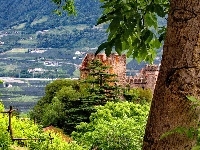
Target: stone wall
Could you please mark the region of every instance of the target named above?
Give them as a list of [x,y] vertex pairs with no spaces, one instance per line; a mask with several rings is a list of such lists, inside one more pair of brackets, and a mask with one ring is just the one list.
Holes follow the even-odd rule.
[[88,71],[88,66],[91,61],[95,59],[97,59],[101,61],[104,65],[109,66],[108,73],[112,74],[116,74],[117,75],[117,79],[119,83],[119,84],[123,85],[126,80],[126,55],[120,55],[122,56],[115,54],[111,54],[108,58],[105,53],[101,54],[98,54],[95,58],[95,55],[91,53],[87,54],[86,54],[85,58],[84,58],[80,67],[80,79],[85,79],[88,75],[89,69]]
[[144,89],[151,89],[153,93],[155,87],[159,71],[159,66],[157,65],[147,65],[143,68],[141,69],[139,73],[138,73],[134,76],[126,76],[126,55],[122,55],[112,54],[108,57],[104,54],[98,54],[95,58],[95,55],[91,53],[87,54],[86,54],[85,58],[84,58],[80,67],[80,79],[85,79],[88,75],[89,72],[88,67],[89,63],[93,60],[96,59],[100,60],[103,64],[110,67],[108,71],[108,73],[112,74],[116,74],[117,76],[118,83],[123,86],[129,86],[132,88],[140,87]]
[[155,88],[156,83],[159,71],[159,66],[157,65],[146,65],[145,67],[141,69],[139,73],[138,73],[134,76],[128,76],[126,77],[126,81],[127,85],[128,85],[132,88],[136,87],[140,87],[144,89],[151,89],[152,91],[153,92]]

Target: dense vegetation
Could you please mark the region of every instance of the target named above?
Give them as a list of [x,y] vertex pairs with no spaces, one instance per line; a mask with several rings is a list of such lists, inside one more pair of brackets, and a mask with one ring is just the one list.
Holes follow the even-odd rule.
[[[44,149],[53,150],[64,150],[70,150],[74,149],[79,150],[84,149],[72,142],[73,143],[68,143],[64,140],[68,139],[69,141],[69,137],[65,136],[60,132],[56,131],[48,130],[44,132],[41,127],[42,126],[36,125],[32,121],[27,118],[28,119],[19,119],[18,117],[14,116],[12,117],[12,121],[13,137],[16,138],[26,138],[30,140],[23,140],[19,142],[15,141],[16,142],[12,142],[12,140],[9,134],[9,132],[7,132],[8,126],[7,128],[8,122],[8,116],[1,113],[0,114],[0,122],[1,126],[0,131],[1,132],[0,137],[0,149],[3,150],[10,150],[19,149],[23,147],[28,149],[31,150],[46,150]],[[4,111],[3,105],[0,102],[0,112]],[[32,140],[30,139],[35,139],[37,138],[39,140]],[[54,139],[50,140],[50,137]],[[52,136],[49,136],[49,132],[50,134]]]
[[[4,149],[15,149],[25,147],[29,149],[50,149],[54,150],[61,149],[72,149],[76,150],[103,149],[108,150],[112,149],[135,150],[140,150],[142,146],[142,140],[144,135],[144,131],[151,102],[152,94],[148,89],[141,89],[120,88],[114,84],[115,88],[112,87],[113,83],[118,81],[114,79],[115,75],[109,74],[106,73],[109,68],[104,66],[98,61],[92,61],[89,66],[90,70],[88,77],[84,80],[70,80],[64,79],[56,80],[46,86],[45,96],[39,101],[31,113],[31,117],[35,119],[40,125],[33,124],[33,121],[26,119],[20,119],[15,116],[12,119],[13,133],[14,137],[33,138],[38,138],[38,140],[28,140],[20,142],[12,142],[10,135],[6,130],[7,121],[8,121],[7,115],[0,114],[0,121],[3,126],[1,133],[3,133],[0,137],[0,147]],[[167,133],[165,137],[176,132],[180,134],[185,133],[184,128],[178,128],[177,130]],[[194,134],[193,131],[185,132],[190,136]],[[52,142],[49,138],[49,132],[51,132]],[[53,126],[58,127],[64,130],[62,133],[59,128],[55,128]],[[63,135],[64,133],[70,135],[71,137]],[[1,104],[1,111],[3,110],[3,106]],[[43,132],[47,130],[48,132]]]
[[[66,150],[79,150],[83,149],[88,150],[93,148],[104,149],[132,149],[134,150],[141,149],[141,140],[143,136],[148,112],[149,108],[149,104],[135,104],[132,102],[119,102],[115,103],[109,102],[104,106],[97,106],[97,112],[92,114],[90,118],[90,123],[86,123],[82,122],[77,128],[76,132],[72,132],[72,137],[74,141],[70,138],[66,136],[61,132],[57,129],[52,127],[51,126],[42,130],[41,126],[33,124],[33,121],[26,119],[20,119],[17,117],[12,117],[12,124],[14,137],[33,138],[39,138],[39,140],[29,140],[21,141],[20,143],[11,141],[9,134],[7,131],[7,126],[8,116],[6,115],[0,114],[0,121],[2,128],[0,129],[2,134],[0,136],[0,148],[5,150],[10,149],[16,149],[22,147],[26,147],[31,150],[42,150],[46,149],[51,150],[57,150],[59,147],[59,150],[65,149]],[[51,133],[52,141],[50,141],[49,132]],[[48,128],[53,129],[55,130],[47,130]],[[50,131],[48,132],[43,132],[45,130]],[[0,111],[3,111],[3,107],[2,109]]]
[[[78,150],[101,149],[109,150],[112,149],[135,150],[141,150],[143,136],[149,110],[150,103],[144,102],[140,105],[137,100],[134,102],[123,101],[119,102],[108,102],[103,106],[95,106],[96,112],[91,114],[89,123],[83,122],[76,126],[76,131],[72,132],[71,137],[64,135],[60,129],[52,127],[52,126],[42,129],[42,126],[37,125],[27,118],[19,118],[13,115],[12,120],[13,134],[16,139],[16,137],[20,138],[21,137],[31,139],[29,140],[23,140],[19,142],[12,142],[9,133],[7,130],[8,120],[8,116],[4,114],[0,113],[0,122],[1,126],[0,131],[0,149],[5,150],[11,150],[24,149],[24,148],[32,150],[42,150],[46,149],[51,150]],[[179,134],[183,134],[185,132],[182,127],[176,130]],[[5,111],[2,104],[0,104],[0,112]],[[190,137],[193,130],[188,132]],[[38,140],[30,140],[34,138],[38,138]],[[198,145],[194,150],[199,149]],[[50,137],[54,139],[50,140]],[[197,143],[199,146],[199,141]]]
[[[100,61],[94,61],[89,65],[90,71],[88,75],[88,78],[82,81],[62,79],[54,81],[46,86],[45,95],[38,102],[31,113],[31,117],[41,124],[40,127],[27,118],[25,119],[21,119],[16,116],[12,116],[13,137],[17,138],[21,137],[31,139],[14,143],[6,129],[8,118],[8,116],[0,114],[0,121],[3,126],[1,129],[0,144],[0,148],[7,149],[15,149],[24,147],[30,149],[35,149],[39,150],[48,149],[56,150],[69,149],[79,150],[84,149],[88,150],[96,148],[101,149],[141,149],[141,139],[142,139],[149,109],[149,100],[151,99],[151,95],[142,93],[142,89],[134,90],[128,89],[125,91],[120,88],[116,88],[116,85],[113,86],[113,82],[118,82],[114,79],[115,75],[106,74],[108,67],[103,66]],[[120,89],[129,99],[123,101],[119,101],[120,97],[117,96],[124,96],[118,94]],[[63,129],[65,133],[70,134],[72,137],[65,136],[59,129],[52,127],[52,125]],[[38,138],[38,140],[30,140],[34,138]],[[1,111],[3,111],[3,106],[1,105]],[[50,137],[48,133],[52,133]],[[51,136],[53,139],[49,140]]]
[[89,122],[89,117],[91,113],[95,112],[95,105],[105,105],[107,101],[119,101],[119,89],[113,84],[114,80],[114,75],[109,75],[111,74],[106,73],[106,67],[102,65],[102,63],[98,61],[95,61],[90,64],[89,69],[90,67],[90,72],[87,79],[78,81],[76,80],[68,80],[64,79],[56,80],[47,86],[45,90],[45,95],[38,102],[34,108],[31,114],[32,118],[37,120],[37,122],[42,124],[45,126],[53,125],[60,128],[64,129],[65,132],[69,134],[75,130],[75,126],[81,122]]
[[[77,13],[77,17],[69,17],[65,14],[59,17],[55,14],[53,12],[56,8],[56,6],[50,1],[35,0],[31,1],[10,0],[9,2],[2,0],[1,5],[0,11],[1,21],[0,30],[7,28],[11,28],[22,23],[25,23],[25,27],[23,31],[25,32],[32,33],[36,31],[52,28],[54,28],[63,25],[61,26],[76,24],[95,24],[98,16],[99,16],[101,12],[99,8],[100,4],[98,1],[89,0],[89,1],[84,0],[80,0],[76,1],[76,6],[78,11]],[[42,20],[38,20],[42,18],[44,19]],[[46,19],[42,17],[47,17]]]
[[97,106],[97,112],[92,114],[90,117],[90,123],[82,123],[76,127],[77,131],[72,133],[72,137],[81,145],[89,149],[96,149],[94,148],[105,150],[117,150],[115,149],[124,150],[140,150],[141,148],[144,131],[149,110],[149,104],[136,104],[132,102],[119,102],[117,103],[109,102],[104,106]]

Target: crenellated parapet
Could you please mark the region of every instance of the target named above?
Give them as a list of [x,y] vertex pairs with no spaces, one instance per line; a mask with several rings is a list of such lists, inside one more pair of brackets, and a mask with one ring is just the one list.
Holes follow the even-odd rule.
[[147,64],[144,69],[146,71],[159,71],[159,66],[154,64],[152,65]]
[[112,74],[116,74],[117,76],[118,83],[123,86],[129,85],[132,88],[136,87],[140,87],[146,89],[151,89],[153,92],[155,87],[159,71],[159,65],[147,65],[143,68],[134,76],[126,76],[126,55],[111,54],[108,58],[105,53],[96,55],[93,54],[91,53],[88,54],[86,54],[85,58],[84,58],[80,67],[80,77],[81,79],[85,79],[87,77],[89,72],[88,67],[90,62],[95,59],[100,60],[104,65],[109,66],[108,73]]
[[123,84],[124,80],[125,82],[126,74],[126,55],[120,55],[114,54],[114,53],[107,57],[106,54],[102,53],[95,56],[94,54],[90,53],[88,53],[83,60],[82,63],[80,67],[80,77],[81,79],[85,79],[87,77],[89,72],[88,67],[90,62],[95,59],[98,60],[100,60],[104,65],[109,66],[108,73],[112,74],[116,74],[117,75],[117,79],[120,84]]
[[126,77],[126,81],[129,86],[133,88],[136,87],[140,87],[144,89],[151,89],[153,92],[156,84],[156,83],[159,71],[159,65],[147,65],[138,72],[140,73],[138,73],[134,76],[128,76]]
[[146,84],[147,82],[146,78],[140,78],[132,76],[127,76],[126,81],[126,83],[131,84]]

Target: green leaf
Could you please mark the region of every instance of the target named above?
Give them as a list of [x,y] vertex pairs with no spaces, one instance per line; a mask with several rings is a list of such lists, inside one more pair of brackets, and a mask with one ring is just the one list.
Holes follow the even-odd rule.
[[153,3],[151,4],[146,6],[146,10],[149,14],[149,12],[153,12],[154,10],[154,4]]
[[188,100],[190,100],[192,102],[197,102],[198,100],[193,96],[186,96]]
[[108,42],[105,42],[100,45],[95,53],[95,56],[103,50],[108,46]]
[[72,0],[68,0],[62,7],[62,9],[68,12],[70,16],[71,14],[75,15],[76,13],[74,3],[74,1]]
[[189,128],[186,133],[187,137],[191,139],[194,138],[195,134],[196,134],[197,130],[193,128]]
[[118,37],[115,42],[115,51],[120,55],[121,55],[122,49],[122,43],[120,37]]
[[197,133],[198,131],[196,129],[192,128],[181,127],[177,127],[165,133],[161,136],[161,139],[165,138],[170,135],[173,134],[177,133],[181,134],[185,134],[187,137],[191,139],[191,138],[195,138],[194,137]]
[[52,11],[59,16],[61,16],[61,14],[62,14],[60,10],[56,9],[57,10]]
[[109,32],[111,33],[108,38],[108,41],[112,40],[114,37],[114,35],[116,35],[118,28],[119,30],[120,24],[119,19],[117,18],[115,19],[113,19],[110,24],[108,28]]
[[104,23],[115,18],[114,14],[117,13],[118,10],[113,10],[115,11],[110,12],[107,14],[102,15],[98,20],[97,23],[97,25]]
[[200,148],[200,146],[196,146],[191,149],[193,150],[199,150]]
[[127,57],[130,57],[132,54],[133,50],[131,49],[129,49],[127,53]]
[[158,42],[162,42],[163,41],[165,37],[165,33],[164,33],[160,35],[158,40],[160,41]]
[[136,26],[137,32],[138,37],[140,37],[140,35],[142,28],[142,23],[140,19],[138,17],[137,24],[137,28]]
[[109,56],[111,54],[112,50],[112,46],[108,45],[105,50],[106,57],[107,56]]
[[126,50],[129,49],[130,46],[129,45],[128,41],[124,40],[120,41],[122,42],[122,50]]
[[147,29],[145,30],[143,30],[141,34],[142,35],[141,39],[144,41],[146,41],[149,37],[151,33],[151,31]]
[[97,22],[97,25],[99,25],[108,21],[108,17],[107,19],[106,15],[104,15],[100,17]]
[[147,49],[145,44],[143,41],[140,45],[140,49],[139,53],[140,59],[136,59],[140,62],[143,60],[145,60],[145,59],[148,55]]
[[153,34],[154,36],[153,31],[152,33],[149,29],[150,33],[150,34],[146,40],[145,43],[151,43],[149,42],[153,40]]
[[156,14],[151,13],[147,13],[146,15],[145,13],[144,20],[145,24],[148,29],[148,27],[152,27],[153,26],[156,30],[158,25],[157,24],[157,19],[155,15]]
[[157,12],[157,15],[161,17],[165,17],[166,13],[164,11],[163,7],[159,4],[154,4],[155,12],[156,14]]
[[159,40],[157,39],[155,39],[151,41],[150,44],[151,44],[153,48],[157,48],[157,49],[161,47],[161,44]]
[[60,5],[61,4],[61,0],[52,0],[55,4]]

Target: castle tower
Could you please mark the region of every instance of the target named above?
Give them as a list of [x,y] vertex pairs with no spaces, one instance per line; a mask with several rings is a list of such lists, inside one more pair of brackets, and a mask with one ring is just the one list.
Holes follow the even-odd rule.
[[144,74],[146,81],[147,84],[146,84],[145,88],[152,89],[150,90],[154,91],[158,75],[159,71],[159,66],[157,65],[146,65],[144,69]]
[[108,73],[112,74],[116,74],[117,76],[118,83],[123,86],[126,78],[126,55],[121,55],[114,54],[114,53],[107,57],[106,54],[102,53],[95,56],[94,54],[90,53],[88,54],[86,54],[86,55],[82,62],[80,69],[80,79],[85,79],[88,75],[89,72],[88,67],[89,64],[92,60],[97,59],[101,61],[105,66],[109,66],[110,67],[108,71]]

